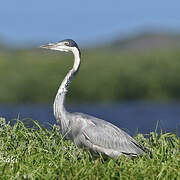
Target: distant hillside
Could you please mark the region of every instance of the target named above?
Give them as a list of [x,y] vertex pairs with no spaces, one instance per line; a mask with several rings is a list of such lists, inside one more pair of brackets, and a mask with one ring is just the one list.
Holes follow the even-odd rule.
[[[174,100],[176,101],[180,100],[180,83],[179,79],[180,65],[180,38],[179,36],[164,34],[143,34],[133,37],[114,41],[111,45],[115,50],[110,49],[109,46],[102,46],[102,50],[97,48],[88,49],[82,49],[82,66],[77,76],[73,81],[68,96],[69,102],[79,103],[83,102],[87,103],[92,102],[114,102],[135,100],[166,101]],[[5,50],[0,51],[0,103],[52,103],[60,83],[63,79],[65,75],[72,66],[73,60],[72,54],[59,53],[42,50],[37,48],[35,49],[11,49],[5,46]],[[129,51],[138,49],[139,53],[129,53]],[[147,50],[157,49],[157,51],[144,51]]]
[[153,50],[157,49],[158,50],[169,49],[180,48],[180,35],[169,34],[157,33],[143,33],[138,35],[116,40],[111,44],[113,48],[116,48],[124,50]]

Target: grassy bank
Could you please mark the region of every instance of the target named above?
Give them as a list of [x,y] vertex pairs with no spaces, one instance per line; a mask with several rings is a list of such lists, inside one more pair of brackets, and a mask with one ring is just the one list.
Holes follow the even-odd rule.
[[76,179],[142,179],[180,179],[180,140],[173,134],[157,134],[156,132],[152,132],[149,134],[149,138],[146,139],[142,134],[138,134],[135,138],[143,145],[151,149],[153,155],[152,159],[145,157],[141,157],[134,159],[128,159],[124,157],[116,160],[112,159],[109,159],[105,161],[101,158],[95,160],[91,160],[87,152],[84,154],[69,141],[64,141],[57,126],[53,126],[51,131],[41,128],[37,122],[35,128],[26,128],[22,122],[17,121],[13,127],[5,123],[5,119],[0,118],[0,140],[1,144],[0,149],[0,175],[1,179]]
[[[178,50],[159,51],[147,52],[129,52],[114,50],[100,49],[102,50],[82,50],[82,62],[80,70],[77,76],[73,81],[68,96],[69,100],[76,102],[91,102],[95,101],[99,102],[106,101],[133,100],[180,100],[180,83],[179,79],[180,65],[180,51]],[[41,50],[37,49],[38,50],[22,50],[6,51],[0,52],[0,103],[48,103],[53,101],[58,87],[68,70],[72,67],[73,59],[72,55]]]

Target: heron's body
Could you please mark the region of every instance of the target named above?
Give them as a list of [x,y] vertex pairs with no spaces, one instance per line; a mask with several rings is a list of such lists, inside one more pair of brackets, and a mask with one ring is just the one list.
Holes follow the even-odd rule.
[[85,147],[91,152],[97,153],[101,153],[107,155],[111,157],[118,157],[123,154],[127,156],[135,156],[140,155],[145,153],[142,147],[130,136],[125,132],[119,128],[112,124],[108,122],[86,114],[80,113],[73,113],[67,112],[64,106],[65,99],[68,89],[69,85],[73,78],[76,74],[80,66],[80,51],[76,43],[73,40],[68,39],[55,43],[51,43],[47,45],[41,46],[43,48],[62,51],[72,51],[74,55],[74,65],[72,69],[68,73],[61,84],[57,93],[54,103],[54,114],[58,124],[60,124],[62,134],[65,135],[75,143],[79,147]]

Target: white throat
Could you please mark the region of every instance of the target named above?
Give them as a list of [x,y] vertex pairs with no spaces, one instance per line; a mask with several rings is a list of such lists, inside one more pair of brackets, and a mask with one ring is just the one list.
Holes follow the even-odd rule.
[[72,79],[76,74],[77,73],[80,66],[81,59],[80,58],[79,50],[75,47],[70,47],[69,50],[73,52],[74,58],[74,63],[73,67],[67,74],[61,84],[58,90],[54,103],[54,114],[56,118],[56,119],[60,119],[64,117],[62,116],[65,116],[66,112],[64,105],[66,94],[68,90],[70,84],[72,80]]

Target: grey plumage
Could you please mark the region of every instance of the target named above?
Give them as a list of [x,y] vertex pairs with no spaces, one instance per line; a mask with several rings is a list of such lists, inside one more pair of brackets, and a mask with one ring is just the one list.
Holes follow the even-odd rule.
[[70,139],[79,147],[83,147],[87,148],[90,152],[97,153],[101,153],[107,155],[111,157],[119,157],[123,154],[129,157],[140,155],[144,155],[145,153],[144,149],[130,136],[125,132],[119,128],[112,124],[108,122],[86,114],[80,113],[73,113],[67,112],[64,106],[65,99],[68,88],[71,81],[78,71],[80,66],[80,61],[81,55],[80,50],[78,46],[74,41],[70,39],[65,39],[67,40],[60,41],[56,43],[50,43],[46,45],[41,46],[42,48],[60,51],[72,51],[74,55],[74,64],[72,69],[70,70],[61,84],[57,93],[54,103],[54,114],[58,124],[60,124],[62,134],[68,136],[66,137]]

